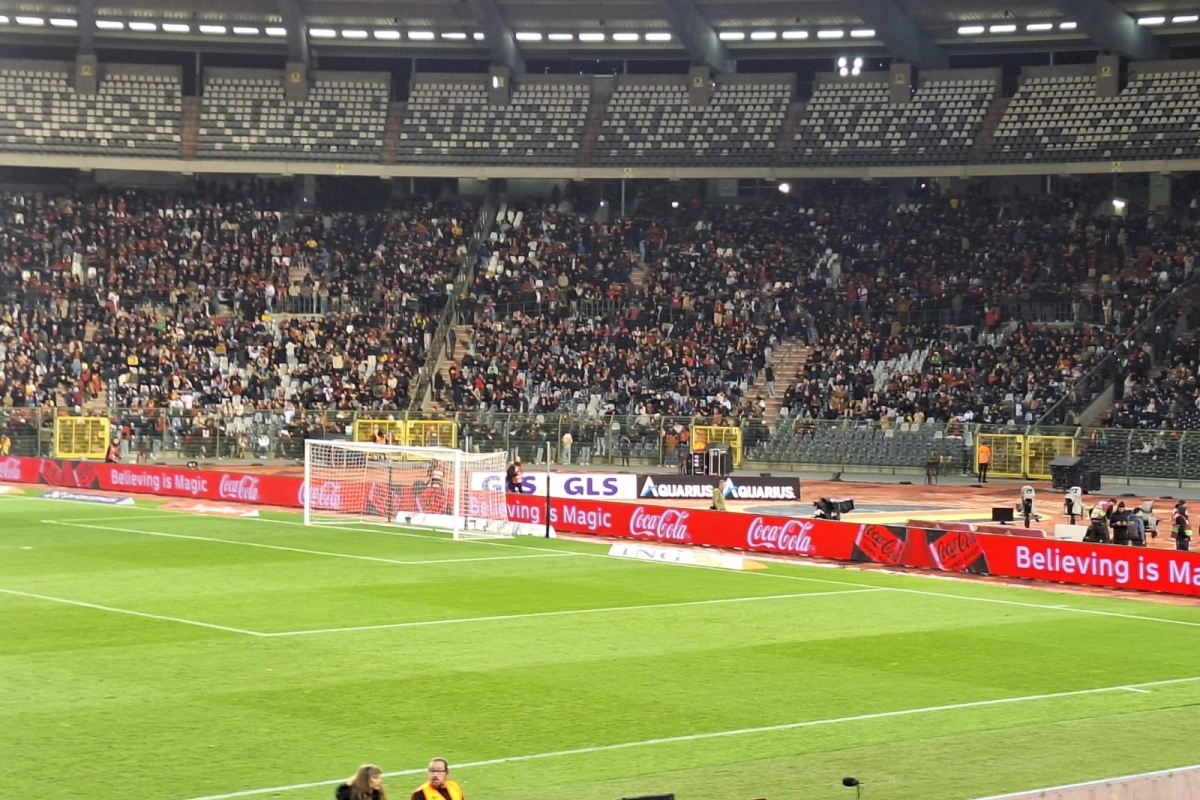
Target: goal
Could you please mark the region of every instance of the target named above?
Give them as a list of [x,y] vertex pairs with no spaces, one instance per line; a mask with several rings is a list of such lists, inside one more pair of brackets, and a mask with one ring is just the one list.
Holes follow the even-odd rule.
[[341,524],[351,521],[391,524],[449,532],[456,538],[497,538],[518,535],[545,535],[544,519],[522,522],[510,521],[504,489],[506,453],[471,454],[452,448],[403,446],[345,441],[307,440],[305,446],[304,521],[306,525]]

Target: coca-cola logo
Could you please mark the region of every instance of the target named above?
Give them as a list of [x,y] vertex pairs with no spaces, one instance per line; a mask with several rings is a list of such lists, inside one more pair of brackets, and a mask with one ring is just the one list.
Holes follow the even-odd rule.
[[15,458],[8,458],[0,459],[0,480],[19,482],[21,481],[21,475],[20,462]]
[[307,483],[301,483],[299,495],[300,504],[304,506],[306,494],[309,496],[310,507],[327,510],[343,510],[343,499],[341,491],[341,484],[337,482],[326,481],[315,485],[309,488]]
[[813,527],[813,521],[789,520],[781,524],[767,524],[762,517],[756,517],[750,523],[747,532],[747,547],[753,550],[764,550],[801,555],[814,554],[815,550],[810,534]]
[[672,509],[665,509],[658,513],[652,513],[640,506],[635,509],[630,518],[629,527],[631,537],[683,543],[692,541],[687,522],[690,512]]
[[222,474],[220,479],[218,492],[221,499],[227,499],[245,502],[260,502],[259,484],[260,477],[245,475],[235,477],[228,474]]

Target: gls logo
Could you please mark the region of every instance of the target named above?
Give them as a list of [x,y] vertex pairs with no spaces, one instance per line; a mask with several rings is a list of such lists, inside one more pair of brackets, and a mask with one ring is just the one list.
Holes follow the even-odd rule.
[[568,496],[577,497],[615,497],[622,493],[617,477],[596,478],[590,477],[570,476],[563,481],[563,493]]
[[[482,490],[488,492],[501,492],[506,491],[506,480],[503,475],[495,474],[488,474],[483,477],[482,486]],[[526,475],[523,479],[521,485],[521,494],[534,494],[538,492],[544,482],[536,480],[534,476]]]

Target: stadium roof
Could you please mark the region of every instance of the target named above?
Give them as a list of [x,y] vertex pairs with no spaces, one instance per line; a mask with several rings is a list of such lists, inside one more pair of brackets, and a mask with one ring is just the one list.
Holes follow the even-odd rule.
[[1092,48],[1138,59],[1167,58],[1170,46],[1200,44],[1200,0],[1004,0],[993,5],[963,0],[607,0],[179,0],[0,0],[0,37],[43,35],[61,38],[85,35],[89,18],[97,20],[96,41],[151,38],[238,41],[249,47],[280,47],[304,31],[313,48],[403,48],[417,54],[434,52],[496,58],[501,38],[519,54],[670,53],[721,69],[725,59],[818,55],[854,49],[937,66],[947,55],[963,52]]

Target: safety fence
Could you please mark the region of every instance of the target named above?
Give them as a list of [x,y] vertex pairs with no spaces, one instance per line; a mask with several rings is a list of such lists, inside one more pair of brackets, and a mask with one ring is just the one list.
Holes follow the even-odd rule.
[[437,416],[422,412],[399,412],[240,408],[223,406],[191,409],[92,409],[83,417],[70,417],[63,409],[0,409],[0,454],[68,458],[101,458],[114,438],[125,461],[182,461],[212,459],[302,459],[305,438],[322,438],[460,447],[473,452],[503,451],[536,464],[596,466],[677,466],[694,445],[729,445],[736,466],[748,470],[817,470],[903,474],[962,475],[976,472],[980,444],[991,448],[990,475],[996,478],[1049,480],[1051,461],[1060,456],[1079,456],[1108,482],[1200,480],[1200,432],[1150,429],[994,427],[955,422],[821,421],[779,419],[775,422],[639,415],[584,416],[569,414],[462,413]]

